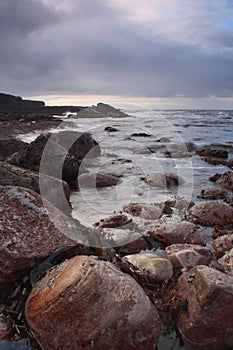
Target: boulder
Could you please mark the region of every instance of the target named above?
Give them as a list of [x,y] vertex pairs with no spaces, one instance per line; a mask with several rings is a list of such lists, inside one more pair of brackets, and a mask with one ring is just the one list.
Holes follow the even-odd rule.
[[26,319],[29,326],[35,333],[40,343],[44,349],[54,349],[58,350],[69,349],[106,349],[113,350],[118,349],[153,350],[157,345],[161,329],[161,323],[157,311],[140,286],[132,277],[122,272],[110,263],[105,261],[101,261],[92,256],[77,256],[51,269],[43,279],[37,282],[28,298],[25,309]]
[[148,219],[149,220],[154,219],[158,219],[162,214],[163,209],[159,203],[150,204],[144,203],[130,203],[128,204],[123,206],[123,211],[133,216],[140,217],[144,219]]
[[215,253],[217,257],[221,256],[227,251],[228,251],[233,248],[233,233],[231,234],[229,234],[223,235],[219,237],[213,241],[212,245],[215,250]]
[[227,161],[226,165],[230,168],[232,169],[233,167],[233,159],[232,159],[228,161]]
[[153,173],[149,175],[148,175],[143,179],[148,185],[152,187],[169,188],[176,187],[183,184],[184,182],[184,180],[180,177],[174,174],[167,173],[163,174],[159,173]]
[[233,275],[233,248],[232,248],[224,254],[219,260],[218,258],[218,264],[223,268],[226,273],[231,273],[229,274]]
[[117,132],[118,130],[118,129],[114,127],[108,126],[107,128],[106,126],[104,130],[108,132]]
[[5,162],[0,162],[0,185],[7,186],[5,185],[14,186],[19,186],[27,188],[32,190],[40,194],[40,187],[41,187],[43,198],[49,201],[62,211],[66,213],[71,213],[70,194],[70,190],[68,184],[64,181],[55,178],[44,174],[39,174],[35,172],[18,167],[12,165]]
[[229,171],[222,174],[215,174],[214,176],[210,177],[210,180],[223,187],[232,191],[233,191],[233,171]]
[[167,247],[166,246],[165,253],[165,257],[171,261],[176,272],[181,273],[179,272],[184,271],[188,270],[193,267],[199,265],[208,265],[211,259],[211,250],[205,247],[199,245],[189,244],[174,244]]
[[233,276],[229,276],[215,269],[206,266],[200,265],[182,274],[178,281],[180,304],[181,305],[178,317],[178,327],[185,344],[185,349],[202,350],[229,350],[233,348]]
[[78,182],[78,186],[79,188],[86,187],[94,188],[103,187],[107,187],[116,185],[121,180],[117,177],[109,174],[93,173],[84,173],[80,175],[79,175],[77,180]]
[[58,249],[68,246],[73,246],[79,243],[88,245],[88,238],[90,231],[82,226],[79,222],[66,215],[50,203],[44,200],[42,204],[41,198],[37,193],[23,187],[7,186],[0,186],[0,211],[1,209],[0,223],[0,284],[6,284],[21,278],[22,275],[36,264]]
[[133,265],[136,269],[138,269],[139,274],[140,274],[146,277],[150,282],[155,283],[170,279],[173,275],[173,267],[170,261],[167,259],[161,256],[151,253],[143,253],[139,254],[127,255],[123,258],[123,261],[127,261]]
[[118,214],[120,215],[116,215],[110,216],[104,219],[102,219],[98,222],[94,224],[94,227],[99,228],[115,228],[119,227],[128,228],[133,227],[132,219],[128,218],[128,216],[124,214]]
[[26,143],[18,139],[14,138],[10,137],[12,138],[6,138],[0,139],[0,161],[4,161],[5,160],[12,154],[21,150],[27,145]]
[[197,196],[198,198],[207,199],[223,199],[227,197],[229,193],[228,191],[224,190],[222,190],[214,188],[209,188],[201,190],[201,193]]
[[216,225],[221,226],[225,226],[231,224],[233,224],[233,208],[228,204],[224,202],[216,201],[212,202],[204,202],[196,204],[192,207],[189,210],[190,217],[193,222],[201,224],[201,225],[210,226]]
[[155,239],[160,241],[163,245],[167,245],[181,243],[179,244],[187,243],[192,244],[205,245],[206,242],[204,234],[200,228],[196,225],[186,220],[182,221],[175,219],[171,218],[171,219],[160,220],[153,225],[149,232]]
[[227,161],[223,158],[213,157],[203,157],[202,160],[209,164],[214,165],[227,165]]

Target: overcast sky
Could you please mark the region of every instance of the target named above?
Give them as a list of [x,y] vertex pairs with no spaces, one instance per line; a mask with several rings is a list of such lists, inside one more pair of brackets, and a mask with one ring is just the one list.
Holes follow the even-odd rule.
[[147,98],[175,102],[185,100],[192,105],[196,101],[197,107],[209,100],[214,109],[218,100],[227,107],[233,108],[233,0],[0,0],[0,63],[1,91],[28,97],[41,96],[51,100],[55,96],[72,95],[75,102],[75,95],[88,96],[89,100],[96,95],[110,95],[120,99],[129,97],[143,101]]

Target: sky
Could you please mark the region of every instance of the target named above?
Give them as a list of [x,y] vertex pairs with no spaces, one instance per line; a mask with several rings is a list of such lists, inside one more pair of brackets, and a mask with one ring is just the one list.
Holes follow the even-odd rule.
[[227,0],[16,0],[0,0],[0,91],[35,99],[44,99],[47,104],[94,104],[99,101],[108,102],[122,102],[161,108],[220,108],[233,109],[233,0]]

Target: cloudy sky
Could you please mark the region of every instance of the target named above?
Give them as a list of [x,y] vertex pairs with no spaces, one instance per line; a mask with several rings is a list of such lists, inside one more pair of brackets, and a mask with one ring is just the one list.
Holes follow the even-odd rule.
[[162,107],[233,108],[233,0],[0,0],[0,63],[1,91],[28,97],[42,97],[49,103],[95,103],[96,99],[104,101],[127,101],[155,105]]

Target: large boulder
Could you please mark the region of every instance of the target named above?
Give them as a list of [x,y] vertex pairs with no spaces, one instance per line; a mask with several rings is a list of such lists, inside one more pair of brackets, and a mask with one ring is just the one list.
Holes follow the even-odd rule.
[[122,272],[110,263],[105,261],[101,261],[92,256],[77,256],[51,269],[43,279],[37,282],[27,300],[25,312],[28,325],[35,333],[40,343],[44,349],[54,349],[58,350],[69,349],[107,349],[112,350],[119,349],[126,350],[130,349],[145,350],[154,349],[157,345],[161,329],[161,322],[154,306],[145,294],[143,290],[132,277]]
[[77,221],[66,215],[45,200],[42,203],[41,198],[37,193],[23,187],[7,186],[0,186],[0,206],[1,210],[0,223],[0,284],[6,284],[14,281],[18,279],[27,271],[40,261],[58,249],[67,246],[73,246],[79,243],[88,244],[88,237],[90,232]]
[[195,153],[201,157],[210,157],[221,158],[225,159],[228,158],[228,152],[227,150],[219,149],[215,149],[208,148],[204,149],[195,151],[197,152]]
[[175,244],[168,246],[165,250],[165,257],[171,261],[173,265],[174,269],[177,273],[188,270],[193,267],[199,265],[208,265],[212,257],[211,252],[209,248],[198,245],[192,244]]
[[222,190],[214,188],[209,188],[201,190],[201,193],[197,196],[198,198],[207,199],[224,199],[228,196],[229,192],[225,190]]
[[210,180],[225,188],[230,190],[233,191],[233,171],[229,171],[222,174],[218,174],[218,173],[211,177],[210,176]]
[[12,165],[5,162],[0,162],[0,185],[7,186],[19,186],[27,188],[39,193],[42,191],[43,198],[49,201],[53,204],[58,208],[67,214],[71,212],[70,197],[70,190],[68,185],[66,182],[44,174],[39,174],[35,172],[18,167]]
[[223,235],[215,239],[212,244],[214,249],[215,249],[215,253],[217,257],[221,256],[227,251],[228,251],[233,248],[233,233],[229,234]]
[[21,150],[27,145],[26,143],[18,139],[14,138],[10,137],[12,138],[6,138],[0,139],[0,161],[4,161],[5,160],[12,154]]
[[190,208],[189,211],[190,217],[193,222],[198,223],[202,225],[209,226],[217,225],[220,226],[224,226],[228,225],[233,224],[233,207],[232,207],[228,204],[224,202],[216,201],[212,202],[205,202],[199,203]]
[[139,274],[146,277],[150,282],[155,283],[170,279],[173,275],[173,267],[170,261],[164,257],[151,253],[145,253],[138,254],[126,255],[123,259],[124,261],[128,261],[130,263],[137,269]]
[[184,180],[182,178],[175,174],[167,173],[163,174],[159,173],[153,173],[149,175],[147,175],[144,179],[145,183],[147,183],[150,187],[169,188],[176,187],[183,184],[184,182]]
[[229,273],[233,275],[233,248],[228,251],[218,260],[218,264],[223,268],[226,273]]
[[200,265],[183,274],[178,280],[180,304],[181,306],[178,318],[178,327],[184,341],[186,349],[195,350],[229,350],[233,348],[233,276],[229,276],[215,269],[206,266]]
[[179,243],[187,243],[194,244],[205,245],[206,242],[204,234],[200,228],[196,225],[186,220],[182,221],[171,218],[172,219],[162,219],[155,223],[151,228],[149,232],[153,237],[162,243],[166,246],[167,245]]

